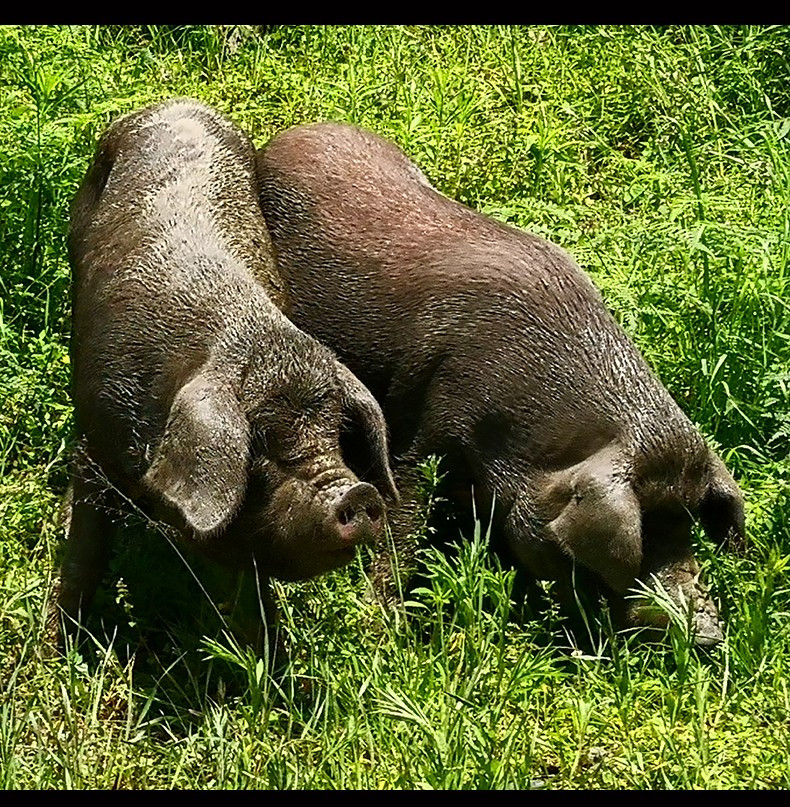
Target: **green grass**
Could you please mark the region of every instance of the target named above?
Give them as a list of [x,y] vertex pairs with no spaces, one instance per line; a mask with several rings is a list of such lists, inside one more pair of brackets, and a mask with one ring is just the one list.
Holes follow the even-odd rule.
[[[456,27],[44,26],[0,28],[0,391],[0,779],[3,788],[787,788],[790,784],[790,93],[790,27]],[[260,144],[289,125],[324,119],[353,121],[397,141],[444,193],[505,221],[548,237],[570,251],[595,280],[610,307],[680,404],[722,454],[745,490],[749,546],[740,557],[723,553],[699,536],[698,554],[728,622],[726,643],[706,653],[690,645],[680,616],[660,644],[612,631],[606,607],[581,600],[573,619],[556,608],[549,591],[524,603],[519,582],[487,552],[485,522],[449,556],[425,550],[425,584],[412,593],[406,620],[383,614],[367,603],[363,563],[308,583],[277,585],[288,660],[275,672],[228,636],[206,594],[162,536],[130,519],[88,625],[91,636],[64,660],[43,657],[40,636],[47,588],[61,553],[60,502],[67,482],[71,429],[69,378],[70,277],[65,246],[69,205],[104,127],[118,115],[177,94],[197,97],[232,117]],[[209,593],[213,570],[187,557]]]

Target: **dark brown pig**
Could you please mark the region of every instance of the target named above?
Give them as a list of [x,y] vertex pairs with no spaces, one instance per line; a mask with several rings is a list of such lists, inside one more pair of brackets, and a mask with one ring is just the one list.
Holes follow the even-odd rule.
[[[389,517],[402,568],[413,564],[418,462],[430,454],[443,455],[453,491],[474,488],[476,497],[494,504],[494,524],[514,557],[536,577],[568,581],[571,560],[593,571],[619,599],[641,580],[655,586],[658,579],[679,602],[690,601],[698,643],[714,643],[721,638],[720,620],[711,598],[698,582],[699,568],[691,549],[692,521],[697,518],[714,541],[741,540],[744,528],[743,503],[738,486],[611,316],[597,290],[570,257],[554,244],[484,216],[439,194],[395,144],[352,125],[325,123],[294,128],[274,138],[258,155],[262,207],[278,260],[278,269],[292,297],[292,321],[334,349],[381,402],[388,424],[402,506]],[[374,583],[385,600],[394,592],[388,561],[374,563]],[[631,623],[660,622],[639,602],[628,609]]]
[[183,538],[223,564],[238,568],[255,566],[259,575],[291,580],[307,578],[343,566],[353,557],[356,546],[374,541],[383,529],[384,503],[377,489],[349,470],[340,451],[341,429],[348,430],[364,448],[362,468],[387,496],[396,497],[387,456],[386,429],[381,410],[367,389],[323,346],[293,325],[281,312],[286,299],[274,268],[269,237],[258,205],[254,148],[245,134],[214,110],[189,99],[175,99],[124,117],[108,127],[73,205],[68,244],[73,274],[73,393],[78,449],[73,472],[67,544],[56,601],[71,623],[87,609],[106,564],[114,524],[108,512],[123,498],[179,531]]

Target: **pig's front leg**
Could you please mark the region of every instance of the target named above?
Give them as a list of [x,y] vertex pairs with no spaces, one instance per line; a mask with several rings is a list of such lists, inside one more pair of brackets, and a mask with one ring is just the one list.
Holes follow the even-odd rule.
[[85,617],[108,564],[112,539],[116,528],[110,513],[106,494],[99,484],[87,480],[78,467],[72,481],[65,501],[65,527],[67,535],[65,554],[59,576],[50,598],[47,619],[47,637],[53,649],[64,650],[65,635],[75,635],[78,626]]
[[420,459],[413,456],[407,456],[398,461],[395,471],[396,484],[400,494],[400,504],[388,511],[387,518],[388,528],[375,548],[375,554],[369,570],[372,587],[372,599],[393,610],[401,606],[410,581],[417,567],[417,550],[426,544],[426,534],[430,512],[430,505],[425,492],[426,482],[420,467]]
[[272,590],[270,577],[255,564],[241,571],[224,570],[222,585],[227,595],[223,600],[222,611],[228,628],[240,644],[251,647],[259,657],[268,659],[272,666],[276,667],[285,660],[285,653],[279,633],[279,613]]

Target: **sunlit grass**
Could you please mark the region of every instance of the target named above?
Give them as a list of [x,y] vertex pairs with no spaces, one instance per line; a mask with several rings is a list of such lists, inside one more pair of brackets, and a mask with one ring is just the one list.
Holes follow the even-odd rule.
[[[790,783],[790,582],[790,270],[790,29],[782,27],[556,27],[8,26],[0,28],[0,251],[0,596],[0,786],[8,788],[787,788]],[[742,556],[725,555],[700,537],[697,552],[727,621],[726,643],[705,653],[690,644],[681,615],[676,614],[662,643],[612,631],[606,606],[579,597],[579,615],[561,613],[547,590],[526,603],[512,569],[502,568],[488,549],[484,514],[450,554],[425,549],[423,583],[407,595],[406,615],[385,614],[369,603],[363,563],[308,583],[277,585],[285,657],[275,669],[236,642],[211,603],[211,570],[187,555],[180,559],[156,531],[129,520],[81,644],[60,660],[44,657],[41,639],[46,592],[61,552],[59,517],[70,449],[68,207],[104,127],[118,115],[176,94],[197,97],[232,117],[261,145],[283,127],[323,119],[351,120],[397,141],[443,192],[500,219],[550,238],[572,252],[670,391],[735,471],[747,498],[748,544]]]

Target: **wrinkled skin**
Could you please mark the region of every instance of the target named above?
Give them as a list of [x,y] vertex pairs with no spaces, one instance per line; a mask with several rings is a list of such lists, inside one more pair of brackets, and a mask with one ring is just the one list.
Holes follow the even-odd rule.
[[[735,482],[608,312],[593,284],[566,253],[551,243],[473,211],[439,194],[395,145],[367,131],[342,123],[300,126],[280,134],[258,153],[261,201],[281,275],[292,298],[292,321],[332,348],[380,401],[388,422],[401,507],[389,516],[402,569],[413,565],[417,507],[415,463],[433,453],[444,456],[450,491],[474,491],[481,514],[494,502],[494,528],[519,564],[533,575],[569,584],[572,561],[591,569],[621,602],[638,580],[665,582],[678,602],[690,602],[698,643],[716,643],[723,636],[715,605],[698,580],[699,568],[691,549],[692,522],[697,518],[714,541],[738,543],[744,538],[743,500]],[[389,560],[381,555],[374,565],[374,580],[382,600],[394,599]],[[624,607],[632,624],[660,624],[643,602]]]
[[183,539],[226,566],[241,569],[254,566],[266,589],[270,574],[286,580],[305,579],[345,565],[357,546],[375,541],[382,531],[385,504],[376,486],[360,480],[345,463],[340,448],[341,431],[359,446],[360,470],[393,500],[397,496],[388,462],[385,425],[380,408],[366,388],[326,348],[291,324],[281,311],[288,302],[274,268],[269,238],[258,206],[254,150],[245,134],[213,110],[189,99],[177,99],[125,117],[108,127],[72,207],[69,250],[73,271],[73,393],[78,446],[68,507],[66,552],[51,618],[56,640],[61,610],[70,626],[86,611],[105,567],[115,526],[108,513],[123,500],[176,529]]

